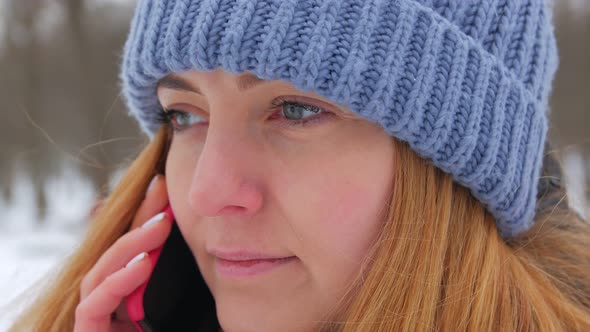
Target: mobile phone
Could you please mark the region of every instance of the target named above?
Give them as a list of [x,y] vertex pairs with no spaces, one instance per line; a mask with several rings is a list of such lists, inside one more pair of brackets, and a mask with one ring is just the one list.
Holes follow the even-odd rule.
[[167,206],[165,211],[172,221],[172,228],[170,234],[162,246],[150,252],[148,256],[154,268],[148,280],[125,298],[127,312],[129,317],[139,332],[178,331],[182,330],[201,331],[218,331],[218,325],[213,298],[199,270],[193,255],[179,230],[171,207]]

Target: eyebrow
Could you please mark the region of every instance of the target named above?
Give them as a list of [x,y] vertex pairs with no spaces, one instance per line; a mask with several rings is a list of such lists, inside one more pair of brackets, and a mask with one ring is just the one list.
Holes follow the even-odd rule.
[[[186,80],[182,78],[175,75],[168,75],[160,80],[157,85],[157,88],[166,88],[174,90],[186,91],[195,93],[203,95],[200,89],[196,86],[194,86]],[[254,75],[250,74],[246,74],[239,77],[237,84],[239,91],[244,91],[264,83],[268,83],[272,81],[262,79]]]

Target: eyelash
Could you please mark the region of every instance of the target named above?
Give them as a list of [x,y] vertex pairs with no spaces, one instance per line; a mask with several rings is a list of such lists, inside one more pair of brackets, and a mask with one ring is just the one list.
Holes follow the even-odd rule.
[[[332,114],[324,109],[315,106],[300,102],[295,99],[293,99],[281,96],[271,102],[272,111],[279,107],[280,111],[273,112],[273,116],[279,113],[283,113],[282,107],[286,104],[294,105],[303,108],[307,111],[317,113],[319,114],[302,119],[288,119],[284,116],[278,116],[286,119],[286,126],[293,127],[303,127],[311,123],[315,123],[323,120],[323,117]],[[174,132],[180,132],[188,128],[176,128],[173,121],[175,115],[181,115],[187,113],[187,112],[171,109],[166,110],[161,108],[158,115],[157,121],[162,124],[167,124],[172,126]]]

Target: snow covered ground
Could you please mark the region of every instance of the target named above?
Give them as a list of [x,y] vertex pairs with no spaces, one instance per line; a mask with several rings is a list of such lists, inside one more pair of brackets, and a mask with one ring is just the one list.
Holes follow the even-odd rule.
[[0,208],[4,217],[0,221],[0,331],[6,331],[14,316],[14,312],[19,309],[10,304],[18,295],[40,279],[60,262],[78,244],[84,231],[88,212],[94,202],[95,192],[89,182],[85,180],[73,169],[66,168],[61,175],[47,181],[45,188],[48,194],[48,213],[46,219],[41,223],[36,223],[35,205],[32,185],[26,176],[22,174],[16,175],[13,187],[15,191],[11,202],[0,201]]

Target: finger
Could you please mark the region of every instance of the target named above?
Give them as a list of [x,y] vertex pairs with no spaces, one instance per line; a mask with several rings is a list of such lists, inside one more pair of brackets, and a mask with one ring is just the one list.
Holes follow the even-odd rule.
[[122,267],[139,252],[149,252],[161,246],[165,241],[170,232],[172,225],[170,218],[166,213],[160,213],[149,220],[150,224],[125,234],[120,238],[108,249],[103,254],[83,279],[80,288],[80,297],[82,300],[96,288],[107,277]]
[[124,297],[128,295],[148,279],[152,268],[146,253],[142,253],[129,262],[129,265],[119,270],[112,274],[107,278],[83,300],[78,305],[75,312],[75,332],[108,332],[111,324],[111,315],[116,309],[122,301]]
[[148,220],[152,216],[163,210],[168,205],[168,195],[166,185],[165,176],[161,175],[157,175],[153,181],[151,188],[149,190],[135,215],[131,225],[131,230],[135,229]]

